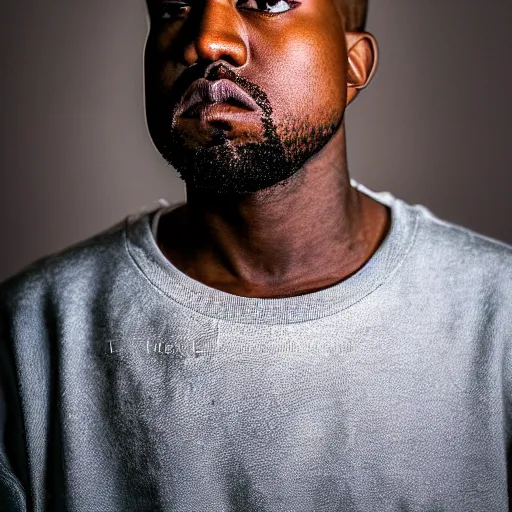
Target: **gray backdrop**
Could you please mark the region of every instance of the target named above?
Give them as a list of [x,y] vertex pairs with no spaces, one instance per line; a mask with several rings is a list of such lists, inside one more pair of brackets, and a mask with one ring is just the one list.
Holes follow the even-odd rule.
[[[90,236],[119,221],[125,214],[155,205],[160,196],[170,201],[184,199],[184,185],[155,150],[145,126],[143,98],[143,52],[148,25],[144,0],[88,0],[80,3],[66,0],[3,0],[1,21],[2,55],[2,169],[0,185],[1,230],[0,281],[34,260]],[[373,83],[348,110],[347,119],[350,175],[374,190],[387,190],[411,203],[423,203],[437,215],[512,244],[512,208],[508,193],[512,185],[509,119],[512,114],[511,36],[512,6],[511,0],[372,0],[368,28],[380,41],[381,64]]]

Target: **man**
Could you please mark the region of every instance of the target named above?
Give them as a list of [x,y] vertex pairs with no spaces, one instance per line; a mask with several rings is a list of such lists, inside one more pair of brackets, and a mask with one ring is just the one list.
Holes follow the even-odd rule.
[[367,3],[360,0],[207,0],[196,2],[150,0],[151,31],[146,46],[146,102],[149,131],[162,156],[177,169],[187,185],[187,202],[129,216],[124,223],[79,244],[38,261],[1,285],[0,510],[143,511],[399,511],[509,511],[512,411],[512,247],[437,218],[427,209],[369,189],[349,178],[345,148],[344,109],[370,81],[378,60],[375,39],[363,30]]

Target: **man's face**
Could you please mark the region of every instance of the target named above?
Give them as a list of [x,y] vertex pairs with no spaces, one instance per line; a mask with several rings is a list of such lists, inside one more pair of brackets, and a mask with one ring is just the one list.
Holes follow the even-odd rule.
[[325,145],[341,124],[346,100],[346,51],[343,21],[334,0],[189,0],[185,2],[149,0],[151,30],[146,47],[146,110],[149,129],[156,146],[168,162],[173,165],[189,187],[222,194],[247,194],[272,186],[293,176],[305,162]]

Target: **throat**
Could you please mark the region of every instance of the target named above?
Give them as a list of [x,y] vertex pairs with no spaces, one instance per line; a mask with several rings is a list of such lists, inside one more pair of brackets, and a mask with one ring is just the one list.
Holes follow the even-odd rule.
[[361,216],[354,232],[349,233],[344,240],[334,237],[326,239],[321,243],[313,235],[308,243],[303,243],[296,247],[276,243],[265,250],[246,239],[233,240],[228,236],[220,236],[216,243],[208,243],[208,237],[200,235],[186,227],[185,208],[181,207],[164,216],[159,223],[157,242],[163,254],[177,269],[196,281],[215,289],[238,296],[256,298],[282,298],[302,295],[322,290],[340,283],[355,274],[368,262],[384,240],[389,229],[391,216],[389,208],[365,195],[361,201]]

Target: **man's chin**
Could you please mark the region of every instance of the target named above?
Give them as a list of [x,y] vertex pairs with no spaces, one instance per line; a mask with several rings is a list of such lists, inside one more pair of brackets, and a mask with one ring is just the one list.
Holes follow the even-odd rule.
[[281,145],[258,142],[246,142],[238,144],[227,138],[224,132],[219,132],[216,139],[212,137],[211,144],[202,146],[185,144],[181,137],[174,139],[174,143],[167,145],[164,157],[176,170],[188,187],[213,194],[226,195],[244,195],[253,193],[272,186],[292,176],[299,168],[301,164],[289,162]]
[[296,123],[284,130],[283,140],[278,136],[276,127],[269,121],[263,123],[264,133],[262,140],[250,143],[244,136],[239,139],[243,142],[237,142],[230,138],[228,131],[221,129],[213,130],[209,127],[206,142],[197,143],[197,138],[190,140],[189,135],[194,132],[172,129],[163,137],[152,137],[163,157],[173,166],[189,188],[205,191],[211,194],[230,195],[248,195],[278,185],[292,177],[302,168],[309,158],[318,152],[330,139],[338,126],[333,123],[314,125]]
[[233,145],[240,145],[250,143],[260,143],[264,141],[264,130],[260,119],[249,116],[241,116],[241,119],[233,119],[227,116],[222,116],[212,119],[203,119],[195,117],[191,118],[178,118],[174,126],[174,131],[180,134],[181,140],[189,147],[206,148],[228,142]]

